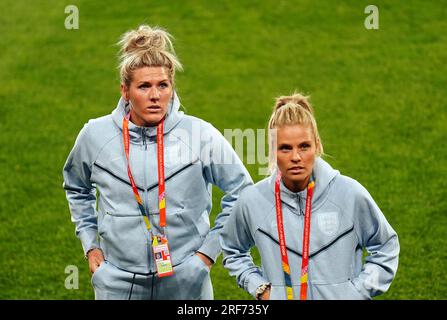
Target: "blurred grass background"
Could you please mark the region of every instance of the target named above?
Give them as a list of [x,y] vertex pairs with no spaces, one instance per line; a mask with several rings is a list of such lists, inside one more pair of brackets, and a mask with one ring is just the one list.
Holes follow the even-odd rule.
[[[371,3],[363,0],[323,1],[246,0],[242,1],[134,1],[127,3],[115,1],[42,1],[4,0],[0,17],[0,178],[0,299],[93,299],[87,263],[83,260],[81,245],[76,237],[62,186],[62,167],[80,129],[90,119],[111,113],[119,97],[119,81],[116,56],[118,48],[114,44],[122,33],[143,23],[162,26],[176,37],[176,50],[185,68],[185,72],[177,74],[177,90],[188,113],[210,122],[220,130],[230,129],[265,128],[275,96],[292,93],[296,88],[311,95],[328,161],[343,173],[358,180],[369,190],[398,234],[401,246],[399,270],[390,290],[379,299],[446,299],[447,164],[446,123],[447,1],[374,1],[380,12],[380,30],[366,30],[364,8]],[[222,267],[220,258],[212,272],[216,299],[250,299]],[[79,30],[66,30],[64,8],[71,3],[79,7],[80,21]],[[66,265],[79,266],[80,281],[78,290],[67,290],[64,286]],[[222,193],[215,188],[213,216],[217,213]],[[255,165],[247,165],[255,181],[262,179]]]

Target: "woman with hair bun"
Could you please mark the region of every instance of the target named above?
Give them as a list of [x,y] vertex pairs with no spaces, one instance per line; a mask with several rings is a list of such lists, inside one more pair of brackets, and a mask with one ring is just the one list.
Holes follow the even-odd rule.
[[[224,255],[223,263],[232,276],[236,276],[238,285],[258,299],[369,299],[388,290],[397,270],[399,249],[398,237],[367,190],[355,180],[341,174],[321,158],[323,148],[312,109],[307,97],[299,94],[277,98],[268,126],[271,176],[243,190],[221,235],[221,243]],[[262,262],[262,269],[255,265],[249,251],[253,246],[257,246]],[[362,258],[364,248],[369,253],[363,263]]]
[[[221,251],[218,237],[241,190],[252,183],[250,176],[231,146],[211,124],[179,111],[180,103],[174,88],[175,71],[182,68],[173,48],[170,35],[162,29],[142,25],[138,29],[127,32],[120,39],[121,52],[120,59],[121,97],[115,110],[109,115],[90,120],[80,132],[63,169],[64,187],[74,223],[92,274],[92,281],[96,299],[213,299],[213,290],[210,278],[210,269]],[[215,220],[214,227],[210,229],[209,215],[212,204],[212,183],[225,192],[221,202],[222,210]]]

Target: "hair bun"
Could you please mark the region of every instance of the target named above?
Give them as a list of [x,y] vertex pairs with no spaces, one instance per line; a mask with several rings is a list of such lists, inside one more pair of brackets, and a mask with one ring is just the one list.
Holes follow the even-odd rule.
[[279,109],[285,105],[290,104],[302,107],[308,111],[312,114],[313,114],[313,109],[310,103],[309,104],[309,99],[310,97],[295,92],[295,93],[289,96],[281,96],[276,99],[276,102],[274,108],[275,111]]
[[137,29],[131,30],[122,35],[117,43],[120,47],[119,58],[119,65],[121,82],[129,86],[132,80],[132,75],[135,69],[142,67],[165,67],[170,79],[173,83],[176,70],[182,70],[182,66],[175,52],[172,42],[172,36],[165,30],[159,27],[152,27],[145,25],[140,25]]
[[132,53],[142,51],[173,51],[172,44],[170,38],[170,34],[160,28],[152,28],[146,25],[141,25],[137,30],[133,30],[128,32],[123,35],[119,43],[121,45],[121,49],[122,53]]

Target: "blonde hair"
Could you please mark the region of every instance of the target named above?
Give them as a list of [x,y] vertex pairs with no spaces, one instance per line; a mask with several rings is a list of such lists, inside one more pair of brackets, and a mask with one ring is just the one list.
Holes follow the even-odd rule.
[[117,44],[121,47],[119,61],[120,76],[121,82],[128,87],[132,80],[133,71],[142,67],[164,67],[168,70],[169,80],[174,83],[175,70],[182,70],[182,66],[175,53],[173,45],[171,40],[172,36],[166,31],[159,27],[151,27],[147,25],[140,25],[138,29],[129,31],[122,35]]
[[314,115],[314,111],[309,101],[309,97],[296,92],[289,96],[281,96],[276,99],[272,114],[268,123],[269,147],[269,169],[271,174],[276,167],[276,138],[275,129],[283,126],[292,125],[301,125],[310,127],[316,146],[316,156],[323,156],[323,146],[319,134],[316,121]]

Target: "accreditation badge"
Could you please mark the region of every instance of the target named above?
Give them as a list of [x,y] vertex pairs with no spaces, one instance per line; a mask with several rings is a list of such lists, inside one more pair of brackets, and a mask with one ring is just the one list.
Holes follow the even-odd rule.
[[174,273],[172,263],[171,256],[169,250],[168,242],[166,237],[160,236],[154,236],[153,239],[152,244],[154,259],[156,266],[158,277],[163,277],[172,275]]

